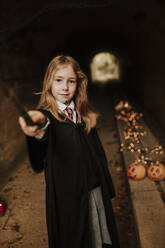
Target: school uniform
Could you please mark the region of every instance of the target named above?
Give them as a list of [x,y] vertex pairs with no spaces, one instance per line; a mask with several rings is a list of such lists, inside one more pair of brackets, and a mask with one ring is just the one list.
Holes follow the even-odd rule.
[[46,129],[46,133],[39,139],[27,136],[27,145],[30,159],[33,170],[38,173],[44,169],[46,185],[46,211],[48,235],[49,244],[49,248],[98,248],[107,247],[120,248],[111,201],[115,194],[113,183],[108,168],[107,160],[101,143],[97,133],[96,127],[92,128],[89,134],[86,133],[84,120],[80,117],[79,112],[76,110],[74,102],[72,100],[69,106],[72,110],[73,116],[73,120],[69,119],[65,110],[66,105],[57,101],[59,109],[63,111],[65,115],[58,114],[67,121],[60,122],[48,111],[40,109],[48,118],[50,122]]

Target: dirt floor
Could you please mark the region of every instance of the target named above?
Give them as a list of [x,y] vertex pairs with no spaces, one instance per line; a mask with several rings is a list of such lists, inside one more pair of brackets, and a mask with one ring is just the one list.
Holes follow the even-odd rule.
[[[7,183],[0,193],[0,196],[6,200],[8,207],[5,215],[0,218],[0,248],[27,248],[31,247],[36,248],[47,248],[48,246],[45,210],[45,184],[44,173],[36,174],[32,170],[27,157],[26,157],[23,163],[21,163],[16,171],[11,174]],[[95,95],[91,100],[94,104],[101,114],[98,124],[98,131],[106,153],[109,165],[109,169],[112,176],[116,191],[116,198],[114,198],[112,202],[115,215],[118,232],[121,245],[121,248],[139,248],[136,232],[136,227],[132,211],[132,207],[129,195],[129,189],[123,163],[122,155],[119,150],[120,145],[116,127],[116,123],[112,106],[112,103],[109,97],[95,101],[97,96],[97,91]],[[99,89],[99,94],[105,93],[103,89]]]

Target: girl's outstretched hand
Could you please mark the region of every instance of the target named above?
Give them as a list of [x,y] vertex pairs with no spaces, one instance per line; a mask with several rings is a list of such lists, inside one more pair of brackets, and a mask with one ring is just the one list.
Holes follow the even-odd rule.
[[[25,120],[20,116],[18,121],[21,128],[24,133],[29,136],[35,136],[41,132],[39,131],[41,131],[37,125],[32,126],[28,125],[27,124]],[[40,124],[45,122],[46,120],[46,116],[44,114],[37,110],[32,110],[28,111],[28,114],[31,118],[33,122],[38,123]]]

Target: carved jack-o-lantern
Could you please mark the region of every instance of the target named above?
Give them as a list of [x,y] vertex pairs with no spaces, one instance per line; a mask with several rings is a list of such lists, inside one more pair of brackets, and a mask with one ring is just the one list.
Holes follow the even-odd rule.
[[161,181],[165,179],[165,166],[157,161],[156,163],[151,163],[151,164],[148,169],[147,174],[148,172],[148,177],[152,180],[157,181]]
[[141,163],[133,162],[135,163],[130,164],[128,168],[127,169],[127,176],[132,179],[135,180],[139,180],[144,178],[146,174],[146,170],[144,165]]

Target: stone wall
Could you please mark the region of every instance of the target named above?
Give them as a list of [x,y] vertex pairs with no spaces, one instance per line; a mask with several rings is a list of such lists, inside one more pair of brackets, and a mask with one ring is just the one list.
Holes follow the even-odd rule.
[[24,156],[26,151],[25,138],[18,124],[18,120],[19,112],[11,96],[10,96],[8,88],[7,89],[1,81],[0,86],[0,119],[0,171],[1,179],[0,186],[2,185],[4,177],[9,174],[9,173],[17,164],[23,157]]

